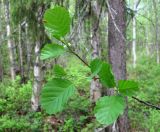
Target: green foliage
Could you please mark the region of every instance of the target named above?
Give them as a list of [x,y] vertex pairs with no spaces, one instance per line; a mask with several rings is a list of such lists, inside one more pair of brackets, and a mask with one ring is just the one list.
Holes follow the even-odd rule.
[[115,81],[110,65],[105,62],[102,61],[98,59],[93,60],[91,63],[91,67],[90,65],[92,73],[94,76],[97,74],[99,75],[101,83],[106,87],[109,88],[114,88],[116,86]]
[[66,76],[67,75],[64,69],[62,69],[64,68],[58,65],[55,65],[54,68],[54,75],[59,78],[62,78]]
[[138,84],[136,82],[128,80],[121,80],[119,81],[118,82],[118,88],[121,94],[125,95],[126,96],[131,96],[135,94],[135,92],[139,90]]
[[125,108],[125,101],[123,97],[117,96],[104,96],[106,97],[102,97],[97,101],[96,106],[94,110],[95,115],[97,120],[102,124],[109,125],[113,123],[115,120],[116,122],[116,120],[121,113],[122,115]]
[[6,79],[4,79],[3,83],[0,83],[0,126],[0,131],[34,131],[43,129],[44,126],[42,125],[46,124],[44,121],[44,115],[40,112],[35,113],[30,111],[30,105],[31,107],[30,101],[32,93],[32,82],[29,81],[27,84],[22,84],[22,85],[19,83],[21,79],[18,75],[16,79],[16,80],[12,82],[10,80]]
[[[29,109],[30,105],[31,104],[25,103],[29,101],[31,97],[31,93],[32,89],[31,90],[32,85],[31,82],[29,82],[25,85],[22,85],[22,87],[19,83],[20,81],[20,77],[17,77],[15,81],[13,82],[8,83],[8,80],[4,80],[4,82],[5,83],[1,84],[0,88],[1,88],[0,90],[4,90],[3,91],[0,95],[0,96],[4,102],[2,102],[6,104],[1,106],[0,107],[3,107],[3,110],[10,110],[15,109],[19,110],[26,111],[27,106]],[[16,103],[17,102],[19,103]]]
[[47,113],[52,114],[54,114],[61,111],[68,100],[73,94],[75,90],[75,88],[73,84],[71,82],[67,80],[58,78],[54,78],[54,79],[48,82],[44,87],[42,91],[41,98],[41,102],[42,108],[44,108],[45,109]]
[[97,75],[100,71],[102,67],[103,61],[102,61],[99,59],[93,59],[95,60],[91,61],[90,68],[91,68],[92,76],[93,76]]
[[14,131],[19,130],[26,130],[29,126],[30,128],[30,123],[25,120],[24,118],[16,119],[11,118],[7,115],[3,116],[0,118],[0,125],[1,123],[0,130],[2,131],[6,129],[7,131],[7,129],[10,130]]
[[110,65],[104,62],[102,65],[102,67],[98,75],[99,75],[100,79],[100,82],[106,87],[110,88],[114,88],[116,86],[114,77],[112,72],[111,69]]
[[51,58],[53,58],[57,57],[65,52],[65,50],[63,46],[55,44],[46,44],[42,50],[41,53],[41,59],[43,60]]
[[69,118],[69,119],[65,121],[65,126],[64,124],[63,131],[66,132],[74,132],[74,119],[73,118]]
[[[44,87],[41,94],[41,102],[42,108],[46,110],[47,113],[51,114],[55,114],[58,112],[62,111],[69,98],[73,95],[75,89],[73,84],[69,81],[65,79],[60,78],[64,76],[64,71],[62,67],[56,66],[53,71],[61,77],[59,78],[55,78],[47,83]],[[54,9],[50,9],[45,12],[44,18],[45,26],[50,33],[56,38],[64,44],[68,48],[70,52],[77,56],[72,49],[69,44],[65,41],[60,39],[60,38],[65,36],[69,31],[70,23],[70,19],[68,11],[61,7],[55,7]],[[112,96],[110,97],[104,97],[100,98],[96,104],[95,109],[95,115],[97,120],[102,124],[110,125],[111,124],[117,119],[120,114],[122,114],[125,107],[125,104],[124,97],[118,96]],[[109,88],[114,88],[116,87],[116,83],[110,65],[98,59],[94,59],[89,67],[92,73],[93,78],[98,75],[101,83],[106,87]],[[51,58],[55,57],[61,54],[62,50],[59,53],[59,46],[52,48],[54,47],[48,47],[48,44],[47,47],[42,50],[42,59]],[[126,93],[129,95],[134,91],[130,89],[134,89],[138,87],[136,83],[130,82],[132,81],[124,82],[120,81],[119,86],[123,94]],[[78,58],[80,58],[79,55]]]
[[[44,87],[42,91],[41,98],[41,102],[42,108],[44,108],[45,109],[47,113],[52,114],[62,111],[63,108],[65,103],[67,102],[69,98],[74,92],[74,86],[70,81],[63,79],[58,78],[54,78],[54,79],[48,82]],[[61,7],[54,7],[54,9],[49,9],[45,12],[44,16],[44,20],[45,24],[44,24],[46,28],[54,37],[59,39],[59,38],[63,37],[69,32],[70,26],[70,18],[69,13],[65,8]],[[62,46],[58,45],[46,45],[43,50],[42,48],[41,58],[44,59],[56,57],[64,52],[64,48]],[[64,75],[64,71],[59,66],[58,68],[56,67],[57,68],[53,71],[57,71],[55,72],[60,75],[63,73]]]
[[90,82],[88,78],[89,73],[90,75],[90,70],[89,68],[82,65],[82,63],[78,60],[77,59],[77,58],[69,56],[68,59],[66,58],[69,63],[68,64],[66,67],[67,77],[69,80],[73,82],[78,89],[83,89],[81,90],[87,89],[89,93],[89,91],[88,89],[89,89]]
[[[146,54],[142,54],[142,51],[138,51],[140,52],[137,52],[138,59],[137,60],[137,65],[135,69],[133,69],[131,65],[128,65],[128,69],[129,73],[130,73],[128,78],[133,80],[137,80],[135,81],[138,82],[140,89],[138,92],[137,96],[138,98],[142,98],[144,101],[151,102],[152,102],[152,104],[159,106],[160,95],[159,97],[160,89],[159,90],[160,82],[160,69],[159,65],[156,64],[155,56],[146,56]],[[150,109],[141,104],[138,103],[132,99],[129,98],[129,117],[131,122],[131,126],[134,131],[143,131],[143,130],[147,131],[151,131],[155,132],[160,131],[160,127],[158,122],[160,122],[160,112],[156,110]]]
[[44,23],[46,24],[44,24],[47,30],[49,30],[49,31],[54,37],[59,38],[64,37],[70,30],[70,24],[71,20],[70,19],[69,12],[63,7],[54,7],[53,9],[49,9],[45,12],[44,17]]

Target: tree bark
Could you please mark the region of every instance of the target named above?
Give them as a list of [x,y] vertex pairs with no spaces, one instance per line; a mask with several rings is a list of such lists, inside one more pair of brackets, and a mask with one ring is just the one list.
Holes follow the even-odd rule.
[[20,66],[20,71],[22,83],[24,83],[25,80],[23,79],[25,78],[24,75],[24,63],[23,54],[22,41],[22,28],[20,23],[19,26],[19,45],[18,46],[19,52]]
[[133,36],[132,47],[133,61],[133,68],[136,68],[137,55],[136,54],[136,44],[137,46],[136,41],[136,18],[137,8],[141,0],[134,0],[133,11],[134,9],[133,23]]
[[7,41],[9,53],[10,67],[10,72],[12,81],[13,79],[14,81],[16,77],[15,68],[16,64],[15,66],[15,60],[14,49],[15,47],[13,41],[11,39],[11,34],[10,19],[10,5],[9,0],[5,0],[5,12],[6,26],[7,38],[9,39]]
[[136,12],[137,8],[136,7],[136,2],[137,4],[136,0],[134,0],[134,5],[133,9],[135,13],[133,19],[133,36],[132,47],[133,61],[133,68],[136,68],[136,62],[137,58],[136,53]]
[[[108,46],[109,54],[109,59],[110,63],[112,66],[113,72],[115,76],[117,81],[120,80],[125,80],[126,78],[126,43],[125,38],[126,32],[126,28],[125,9],[125,1],[123,0],[109,0],[108,3],[109,16],[108,21],[108,40],[109,48]],[[124,114],[118,118],[117,123],[114,123],[114,125],[108,128],[108,131],[117,132],[128,132],[129,127],[128,118],[128,107],[126,107]],[[127,100],[126,98],[126,102],[127,104]],[[113,92],[110,93],[113,94]]]
[[30,40],[31,42],[28,30],[28,24],[26,21],[25,28],[26,41],[27,53],[27,72],[26,70],[27,74],[26,76],[27,78],[28,80],[30,77],[30,73],[31,59],[31,47]]
[[154,11],[155,19],[155,40],[156,48],[157,60],[157,64],[159,64],[160,62],[160,53],[159,52],[160,48],[158,40],[158,34],[159,30],[158,23],[158,13],[157,15],[158,11],[157,6],[158,2],[157,4],[156,0],[152,0],[153,2]]
[[[0,82],[2,82],[3,78],[3,61],[1,49],[0,48]],[[0,47],[1,48],[1,44]]]
[[[92,59],[98,58],[100,55],[100,40],[98,32],[99,22],[99,14],[95,14],[98,13],[96,12],[101,13],[100,10],[101,9],[98,9],[97,1],[91,1],[91,10],[92,8],[91,15],[91,38],[92,54]],[[99,81],[100,80],[94,80],[94,78],[91,82],[90,91],[90,96],[91,102],[96,102],[98,98],[99,99],[101,96],[101,91],[102,87]]]
[[44,30],[42,24],[41,25],[42,21],[43,7],[44,6],[40,6],[38,9],[38,13],[37,18],[38,21],[37,32],[38,30],[37,35],[35,49],[35,56],[34,71],[34,76],[33,91],[31,100],[32,110],[34,111],[38,111],[39,109],[40,104],[39,99],[43,81],[42,63],[40,59],[40,52],[43,41],[44,35]]
[[40,53],[39,55],[40,51],[40,48],[41,44],[40,40],[37,39],[35,49],[35,57],[34,72],[34,78],[33,89],[32,100],[31,98],[32,106],[32,110],[37,111],[39,107],[39,99],[40,93],[42,86],[43,76],[41,68]]
[[2,8],[3,4],[2,6],[2,1],[0,0],[0,9],[1,7],[0,12],[0,35],[1,33],[0,38],[0,83],[3,79],[3,61],[2,48],[2,44],[1,40],[3,40],[2,29],[2,22],[3,18],[2,13]]
[[148,30],[148,26],[147,24],[145,30],[146,42],[146,46],[145,44],[146,50],[146,56],[149,56],[150,55],[149,48],[149,35]]

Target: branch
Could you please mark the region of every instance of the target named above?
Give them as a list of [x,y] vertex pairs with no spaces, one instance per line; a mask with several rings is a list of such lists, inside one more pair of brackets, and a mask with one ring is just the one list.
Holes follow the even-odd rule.
[[[68,43],[62,40],[59,41],[61,42],[65,45],[66,45],[70,52],[73,54],[79,59],[88,67],[90,68],[89,64],[82,59],[77,53],[72,50],[72,49],[68,44]],[[160,110],[160,107],[154,105],[148,102],[146,102],[137,98],[137,97],[132,96],[132,98],[140,103],[152,108],[158,110]],[[101,79],[99,78],[93,77],[94,80]]]
[[76,35],[77,35],[79,30],[81,27],[81,23],[83,22],[86,15],[86,11],[89,4],[91,0],[87,0],[79,13],[78,20],[77,19],[78,22],[77,23],[73,28],[71,32],[69,37],[69,41],[72,41]]
[[[66,45],[70,52],[73,54],[79,59],[88,67],[90,68],[89,64],[82,59],[77,53],[72,50],[72,49],[68,44],[68,43],[62,40],[59,41],[61,42],[65,45]],[[146,102],[137,98],[133,96],[132,97],[132,98],[140,103],[152,108],[158,110],[160,110],[160,107],[154,105],[148,102]],[[99,78],[93,77],[94,80],[101,79]]]
[[72,49],[67,42],[66,42],[62,40],[58,40],[65,45],[66,45],[70,52],[74,55],[80,60],[82,61],[80,62],[83,62],[86,66],[90,68],[89,64],[86,62],[84,61],[86,60],[84,60],[73,50]]
[[140,103],[152,108],[158,110],[160,110],[160,107],[156,106],[152,104],[141,100],[133,96],[131,97]]
[[137,9],[141,1],[142,0],[138,0],[136,3],[136,10],[134,10],[134,16],[131,18],[129,20],[127,24],[127,28],[132,18],[135,17],[136,13],[137,13]]

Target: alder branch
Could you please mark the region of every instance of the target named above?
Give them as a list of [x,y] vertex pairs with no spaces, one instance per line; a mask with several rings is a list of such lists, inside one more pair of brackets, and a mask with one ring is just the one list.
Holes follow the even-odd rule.
[[[66,42],[62,40],[59,40],[65,45],[66,45],[70,52],[73,54],[80,60],[88,67],[90,68],[89,64],[86,62],[73,50],[72,49],[67,42]],[[113,21],[115,27],[125,41],[127,40],[125,38],[119,29],[116,23],[111,10],[115,10],[114,9],[111,9],[109,4],[107,0],[106,3],[109,11],[111,15],[111,17]],[[132,97],[132,98],[140,103],[152,108],[158,110],[160,110],[160,107],[157,106],[147,102],[139,99],[133,96]],[[92,79],[100,79],[98,78],[92,77],[94,78]],[[116,13],[115,11],[113,12]]]
[[145,101],[139,99],[133,96],[131,97],[140,103],[152,108],[158,110],[160,110],[160,107],[157,106]]
[[86,62],[85,63],[85,59],[84,61],[74,50],[73,51],[71,46],[69,46],[68,42],[62,41],[64,40],[58,40],[65,45],[66,45],[70,52],[74,55],[80,60],[82,61],[80,62],[83,62],[86,66],[90,68],[89,64]]
[[[73,54],[79,59],[88,67],[90,68],[89,64],[82,59],[77,53],[72,50],[72,49],[68,44],[68,43],[62,40],[59,41],[61,42],[65,45],[66,45],[70,52]],[[141,100],[136,97],[132,96],[132,100],[133,99],[139,102],[140,103],[152,108],[158,110],[160,110],[160,107],[157,106],[145,101]],[[101,78],[97,78],[93,77],[93,79],[97,79],[96,80]]]
[[[59,40],[65,45],[66,45],[70,52],[73,54],[79,59],[88,67],[90,68],[89,64],[82,59],[77,53],[72,50],[72,49],[68,44],[68,43],[62,40]],[[160,107],[157,106],[145,101],[141,100],[136,97],[132,96],[132,100],[133,99],[139,102],[140,103],[152,108],[158,110],[160,110]],[[93,77],[93,79],[97,79],[96,80],[101,78],[97,78]]]

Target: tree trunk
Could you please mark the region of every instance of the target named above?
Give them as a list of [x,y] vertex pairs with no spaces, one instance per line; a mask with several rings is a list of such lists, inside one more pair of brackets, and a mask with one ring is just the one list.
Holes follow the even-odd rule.
[[19,43],[18,47],[19,51],[19,56],[20,62],[19,60],[20,64],[20,71],[22,83],[24,83],[25,79],[24,81],[24,65],[23,54],[22,41],[22,28],[20,23],[19,25]]
[[158,23],[158,13],[157,15],[158,11],[157,6],[158,2],[157,4],[156,0],[153,0],[153,4],[155,17],[155,40],[156,48],[157,60],[157,64],[159,64],[160,62],[160,52],[159,54],[160,47],[158,41],[158,34],[159,30]]
[[32,100],[31,98],[32,105],[32,109],[35,111],[37,111],[39,107],[39,100],[40,92],[42,87],[43,75],[41,69],[41,67],[40,54],[39,55],[40,51],[41,44],[40,40],[37,39],[35,49],[35,57],[34,72],[34,78],[33,89]]
[[133,68],[136,68],[137,55],[136,54],[136,44],[137,46],[136,41],[136,18],[137,8],[141,0],[134,0],[134,6],[133,4],[134,8],[133,6],[134,13],[133,20],[133,36],[132,47],[133,61]]
[[150,52],[149,51],[149,35],[148,30],[148,26],[147,24],[145,30],[146,42],[146,46],[145,44],[146,50],[146,56],[149,56]]
[[3,78],[3,60],[2,59],[4,58],[2,58],[1,45],[0,46],[0,82],[2,82]]
[[38,21],[37,28],[37,36],[35,48],[35,56],[34,71],[34,76],[33,91],[31,100],[32,110],[34,111],[38,111],[39,109],[40,104],[39,99],[43,81],[42,65],[42,63],[40,59],[40,52],[43,41],[44,35],[44,30],[42,24],[41,26],[42,21],[43,7],[44,6],[40,6],[38,9],[38,13],[37,17]]
[[[98,58],[100,55],[100,42],[99,38],[100,39],[98,34],[99,20],[98,21],[99,17],[96,13],[99,12],[100,14],[100,10],[98,8],[97,1],[92,1],[91,4],[91,10],[92,8],[91,15],[91,26],[92,24],[91,29],[92,27],[91,32],[91,38],[92,54],[92,59]],[[90,96],[91,102],[97,102],[95,101],[101,97],[101,89],[102,87],[99,81],[100,80],[94,80],[94,78],[91,82],[90,91]]]
[[5,0],[5,12],[6,26],[7,38],[9,39],[7,41],[9,53],[10,67],[10,72],[12,80],[15,80],[16,75],[15,70],[15,60],[14,49],[15,47],[13,41],[11,39],[11,34],[10,19],[10,7],[9,0]]
[[[109,14],[108,23],[108,35],[109,53],[109,60],[112,66],[113,72],[116,78],[116,80],[125,80],[126,78],[126,47],[125,38],[126,32],[125,7],[125,1],[119,0],[109,0],[108,5]],[[129,125],[128,120],[128,108],[127,106],[123,115],[119,117],[119,118],[116,124],[115,122],[114,125],[108,128],[108,131],[117,132],[128,132]],[[127,104],[127,100],[126,98],[126,102]],[[110,93],[113,94],[113,92]]]
[[0,0],[0,9],[1,7],[0,12],[0,33],[1,31],[0,40],[0,83],[3,79],[3,61],[2,48],[2,44],[1,40],[3,40],[3,36],[2,31],[3,27],[2,26],[2,22],[3,18],[2,13],[2,8],[3,4],[2,6],[2,1]]
[[132,47],[133,61],[133,68],[136,68],[136,62],[137,58],[136,53],[136,12],[137,8],[136,7],[136,2],[137,4],[136,0],[134,0],[134,8],[133,9],[135,13],[133,19],[133,36]]
[[28,24],[26,21],[25,28],[26,41],[27,53],[27,72],[26,70],[27,74],[26,76],[29,80],[30,76],[30,72],[31,60],[31,47],[30,40],[31,42],[30,37],[28,31]]

